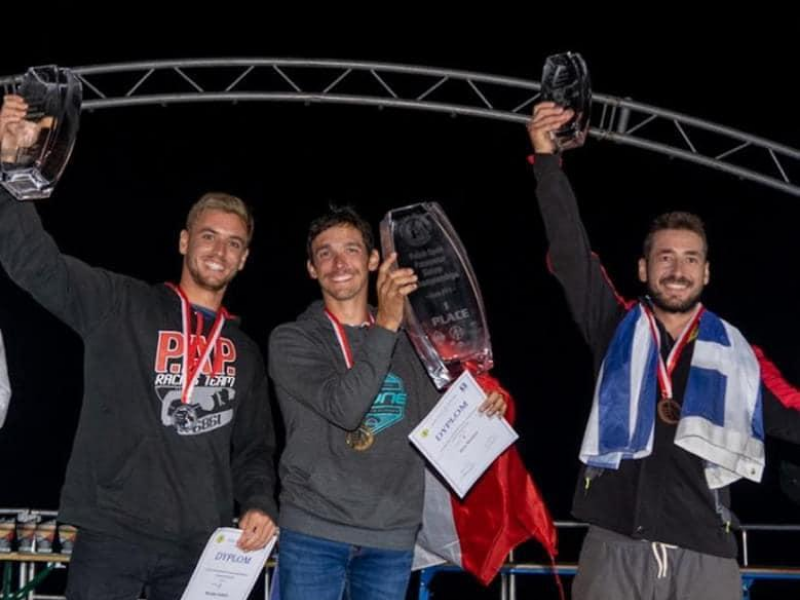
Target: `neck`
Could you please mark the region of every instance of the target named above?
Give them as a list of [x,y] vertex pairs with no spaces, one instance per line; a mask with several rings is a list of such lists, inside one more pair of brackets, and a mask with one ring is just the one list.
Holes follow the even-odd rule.
[[326,309],[332,313],[340,323],[344,325],[359,326],[368,321],[369,317],[368,305],[366,297],[346,300],[338,300],[325,296],[324,301]]
[[199,286],[189,277],[182,277],[180,283],[180,287],[190,304],[200,306],[216,312],[220,309],[225,292],[224,288],[217,291],[205,289]]
[[652,306],[653,313],[656,317],[663,325],[672,338],[675,339],[680,335],[696,313],[697,305],[688,311],[679,313],[666,311],[656,306]]

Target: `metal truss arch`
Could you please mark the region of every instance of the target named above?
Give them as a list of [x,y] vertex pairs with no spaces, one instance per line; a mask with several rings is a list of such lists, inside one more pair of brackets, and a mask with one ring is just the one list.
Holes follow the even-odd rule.
[[[518,123],[527,123],[531,108],[539,96],[540,82],[460,70],[375,62],[279,58],[217,58],[208,59],[165,60],[88,66],[74,69],[84,84],[84,109],[91,110],[141,105],[207,102],[239,102],[262,101],[344,104],[428,111]],[[719,124],[627,99],[596,93],[593,97],[594,125],[589,132],[592,137],[662,154],[728,173],[800,197],[800,150]]]

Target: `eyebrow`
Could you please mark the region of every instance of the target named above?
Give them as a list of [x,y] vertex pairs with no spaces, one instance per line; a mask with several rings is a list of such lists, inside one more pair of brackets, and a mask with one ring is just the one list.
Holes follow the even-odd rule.
[[[341,245],[345,248],[362,248],[363,244],[359,242],[352,241],[350,242],[346,242]],[[334,244],[327,243],[329,244],[324,244],[314,249],[313,252],[315,254],[322,250],[327,249],[331,249]]]
[[[657,249],[654,251],[658,254],[667,253],[677,253],[678,251],[670,246],[666,248]],[[682,253],[687,254],[703,254],[704,250],[687,250]]]
[[246,244],[246,240],[242,237],[234,234],[234,235],[225,236],[225,234],[219,230],[209,226],[201,228],[199,233],[204,233],[208,232],[217,235],[223,235],[229,239],[238,241],[243,244]]

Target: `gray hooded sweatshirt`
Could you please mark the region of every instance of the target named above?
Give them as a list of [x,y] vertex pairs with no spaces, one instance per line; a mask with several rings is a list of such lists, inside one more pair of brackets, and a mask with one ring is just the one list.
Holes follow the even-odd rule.
[[[403,550],[412,549],[421,521],[424,487],[424,462],[406,437],[440,397],[404,332],[394,333],[379,326],[363,327],[344,326],[353,357],[353,367],[348,369],[333,326],[325,314],[322,301],[314,302],[295,322],[280,325],[270,334],[269,367],[286,427],[286,446],[280,461],[281,496],[280,526],[305,534],[356,545]],[[374,433],[373,445],[363,450],[352,449],[346,442],[347,432],[357,429],[364,421]]]

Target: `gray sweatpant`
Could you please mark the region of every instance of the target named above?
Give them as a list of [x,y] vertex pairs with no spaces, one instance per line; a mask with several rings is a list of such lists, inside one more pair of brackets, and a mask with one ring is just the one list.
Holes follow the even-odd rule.
[[736,561],[656,542],[637,540],[592,525],[588,531],[581,550],[577,574],[572,587],[572,600],[740,600],[742,596],[741,575]]

